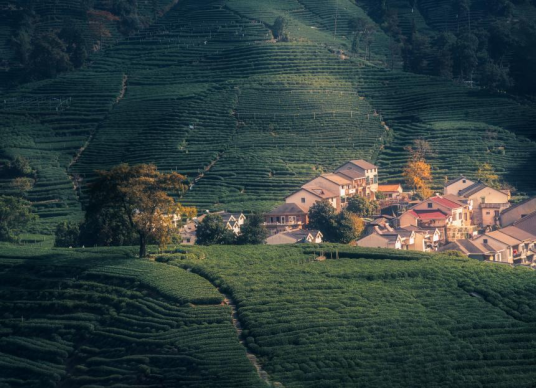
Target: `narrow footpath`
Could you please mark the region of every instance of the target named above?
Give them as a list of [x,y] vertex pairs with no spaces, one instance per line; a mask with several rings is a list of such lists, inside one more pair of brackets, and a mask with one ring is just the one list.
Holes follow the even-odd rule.
[[[236,303],[231,296],[223,292],[219,287],[215,286],[211,279],[205,277],[200,274],[196,274],[207,280],[223,295],[224,299],[222,304],[230,307],[231,311],[232,324],[236,330],[239,342],[245,349],[247,358],[255,368],[259,377],[269,386],[277,388],[285,388],[280,382],[272,382],[268,373],[263,368],[257,357],[248,349],[243,336],[243,327],[239,319]],[[185,269],[189,272],[193,271],[190,267]]]

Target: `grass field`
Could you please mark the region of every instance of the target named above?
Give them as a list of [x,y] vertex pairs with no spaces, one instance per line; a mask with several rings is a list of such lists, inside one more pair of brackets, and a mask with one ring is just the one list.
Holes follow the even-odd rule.
[[[459,258],[395,251],[358,249],[344,246],[244,247],[188,248],[189,254],[164,255],[165,263],[133,258],[135,248],[82,249],[20,248],[0,245],[0,365],[0,386],[19,387],[147,387],[170,386],[199,387],[265,387],[250,360],[254,355],[269,382],[280,387],[532,387],[535,380],[536,342],[536,274],[530,270]],[[242,330],[240,343],[230,315],[233,307]],[[323,250],[329,260],[316,263],[313,253]],[[225,297],[232,300],[232,307],[221,303]]]

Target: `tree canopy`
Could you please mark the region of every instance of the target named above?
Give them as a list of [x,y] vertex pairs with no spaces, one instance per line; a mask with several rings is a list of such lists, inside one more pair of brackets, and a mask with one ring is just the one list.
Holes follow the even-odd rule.
[[370,217],[377,213],[378,213],[380,207],[378,202],[374,200],[370,200],[366,198],[358,196],[355,196],[348,199],[347,211],[355,214],[360,217]]
[[222,217],[218,214],[207,214],[200,223],[197,228],[197,239],[196,243],[199,245],[209,245],[232,244],[236,241],[236,237],[233,231],[227,229],[223,222]]
[[240,244],[244,244],[255,245],[264,244],[269,235],[268,231],[264,225],[264,219],[262,215],[258,214],[250,214],[246,219],[244,223],[241,228],[241,233],[238,237],[237,242]]
[[[140,248],[139,255],[143,258],[147,253],[147,245],[149,241],[154,241],[161,246],[166,245],[177,232],[173,218],[192,217],[196,214],[196,208],[184,207],[173,198],[170,193],[181,196],[187,189],[186,178],[182,175],[175,172],[167,173],[162,173],[158,171],[156,166],[151,164],[143,164],[132,166],[121,164],[108,171],[97,171],[98,178],[90,187],[89,194],[90,198],[86,213],[86,222],[82,228],[86,235],[94,232],[98,233],[101,228],[112,234],[121,233],[128,240],[133,234],[137,236]],[[107,237],[116,238],[112,236],[102,236]]]
[[36,215],[31,212],[31,204],[30,202],[20,198],[8,196],[0,196],[0,241],[7,241],[9,242],[16,241],[20,233],[28,226],[37,219]]
[[323,235],[326,242],[344,243],[346,244],[358,238],[362,233],[364,229],[364,221],[355,214],[345,211],[336,214],[335,210],[328,201],[319,201],[312,206],[309,211],[309,220],[308,229],[318,229]]

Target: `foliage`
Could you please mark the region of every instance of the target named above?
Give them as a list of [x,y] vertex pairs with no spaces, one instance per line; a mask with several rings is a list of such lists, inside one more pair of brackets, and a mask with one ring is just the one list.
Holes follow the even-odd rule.
[[363,220],[357,215],[347,211],[342,211],[336,216],[335,221],[335,241],[343,244],[347,244],[358,239],[362,234],[364,230],[365,224]]
[[501,189],[501,185],[499,176],[496,173],[492,165],[488,163],[482,163],[478,168],[476,176],[478,180],[493,188],[497,189]]
[[286,19],[280,16],[275,19],[272,30],[275,38],[276,38],[276,40],[285,42],[289,41],[289,36],[287,31],[288,23]]
[[55,233],[55,241],[54,246],[67,248],[72,247],[77,247],[79,243],[80,226],[78,223],[66,221],[63,221],[57,225]]
[[241,244],[253,245],[264,244],[269,235],[268,231],[264,225],[264,218],[261,214],[255,213],[249,215],[246,219],[244,223],[241,227],[241,232],[237,240],[238,243]]
[[409,187],[411,187],[419,196],[419,198],[424,199],[428,198],[433,194],[429,186],[429,183],[432,179],[431,166],[423,160],[409,160],[404,170],[403,174]]
[[175,172],[169,173],[160,173],[155,165],[145,164],[130,166],[126,164],[121,164],[108,171],[97,171],[98,179],[89,187],[90,202],[86,211],[86,226],[82,227],[86,229],[101,224],[101,219],[111,219],[115,223],[122,224],[124,230],[129,230],[136,233],[139,237],[140,257],[145,257],[147,253],[146,248],[149,241],[154,240],[161,246],[168,244],[176,231],[173,221],[173,217],[193,217],[196,213],[195,208],[184,207],[175,201],[168,193],[181,194],[187,190],[185,183],[185,177]]
[[[222,217],[218,214],[207,214],[199,224],[197,228],[196,237],[197,237],[196,244],[201,245],[231,244],[235,243],[236,237],[233,231],[229,230],[223,222]],[[253,228],[256,225],[252,225]]]
[[9,196],[0,196],[0,241],[15,241],[21,232],[33,222],[37,219],[36,215],[31,212],[31,203],[23,199]]
[[18,192],[23,195],[32,189],[35,183],[35,180],[31,178],[23,177],[18,177],[13,180],[10,185],[12,188]]
[[323,235],[324,241],[333,241],[336,239],[335,228],[336,230],[335,210],[328,200],[323,200],[315,203],[309,210],[308,214],[309,222],[307,226],[310,229],[319,230]]
[[347,212],[348,211],[355,214],[360,217],[371,217],[379,212],[380,206],[378,202],[374,200],[359,196],[355,196],[348,198]]
[[18,155],[12,160],[8,163],[8,167],[9,173],[13,176],[26,176],[31,177],[35,175],[35,171],[31,165],[30,161],[26,158],[22,156]]

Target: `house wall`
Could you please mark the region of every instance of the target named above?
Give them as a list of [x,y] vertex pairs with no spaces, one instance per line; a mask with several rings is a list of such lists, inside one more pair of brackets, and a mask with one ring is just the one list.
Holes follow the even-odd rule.
[[525,215],[525,216],[535,211],[536,211],[536,197],[522,204],[517,206],[511,210],[505,213],[500,215],[500,223],[502,227],[508,226],[520,219]]
[[413,216],[408,213],[410,212],[405,212],[407,213],[402,214],[398,220],[398,225],[402,228],[409,226],[418,226],[417,223],[417,219]]
[[494,189],[490,188],[486,188],[468,197],[473,201],[473,223],[476,225],[493,225],[495,224],[494,220],[491,224],[484,224],[485,220],[489,222],[489,219],[484,219],[482,210],[480,206],[484,198],[485,203],[504,204],[508,204],[509,196],[506,194]]
[[282,233],[281,233],[273,235],[267,238],[266,243],[269,245],[277,245],[288,244],[292,244],[296,243],[296,240],[287,236]]
[[343,174],[345,170],[359,171],[363,173],[370,183],[367,185],[366,190],[364,194],[368,197],[369,196],[374,197],[374,193],[378,191],[378,169],[365,170],[357,166],[350,162],[348,162],[335,171],[339,172],[343,172]]
[[416,232],[414,240],[414,244],[410,245],[409,248],[411,250],[423,252],[427,251],[426,250],[426,240],[422,234]]
[[356,245],[361,247],[378,248],[388,248],[388,241],[384,238],[377,234],[371,234],[371,235],[364,237],[364,238],[357,241]]
[[454,195],[458,195],[459,191],[464,189],[475,183],[475,182],[468,179],[463,179],[458,181],[451,185],[444,188],[444,195],[452,194]]
[[294,203],[300,205],[303,209],[308,211],[310,207],[312,207],[316,202],[320,200],[320,198],[304,190],[299,190],[299,191],[286,198],[286,203]]

